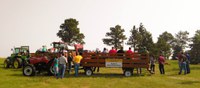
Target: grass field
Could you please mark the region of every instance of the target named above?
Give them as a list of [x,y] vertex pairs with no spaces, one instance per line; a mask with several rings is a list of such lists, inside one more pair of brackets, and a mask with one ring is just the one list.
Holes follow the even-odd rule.
[[200,65],[191,65],[191,74],[185,75],[178,75],[178,70],[177,61],[169,61],[167,62],[171,64],[169,65],[165,65],[165,69],[166,73],[165,75],[160,75],[158,70],[158,66],[156,63],[156,74],[151,75],[145,70],[147,69],[141,69],[143,70],[142,75],[139,76],[134,73],[134,75],[130,77],[124,77],[122,74],[122,70],[119,68],[100,68],[100,72],[99,73],[95,72],[95,74],[91,76],[85,76],[83,71],[80,71],[80,73],[79,77],[74,77],[73,73],[70,75],[66,74],[64,79],[57,79],[52,76],[47,76],[43,74],[32,77],[26,77],[22,75],[22,69],[7,69],[3,68],[3,63],[4,59],[0,59],[0,88],[200,88]]

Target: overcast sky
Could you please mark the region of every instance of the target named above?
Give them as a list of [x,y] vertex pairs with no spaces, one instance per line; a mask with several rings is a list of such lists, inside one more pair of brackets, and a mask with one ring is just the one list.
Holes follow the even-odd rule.
[[[180,30],[189,32],[192,37],[196,30],[200,28],[200,0],[0,0],[0,47],[0,57],[8,57],[11,53],[11,48],[23,45],[30,45],[30,52],[35,52],[37,49],[42,47],[42,45],[47,45],[50,49],[50,43],[54,41],[61,41],[55,34],[60,30],[59,26],[63,23],[65,19],[73,18],[79,21],[79,26],[80,30],[85,36],[85,41],[86,43],[83,48],[93,50],[100,47],[101,51],[103,47],[111,48],[103,44],[102,40],[105,36],[106,32],[110,31],[110,27],[113,27],[119,24],[125,31],[126,36],[129,37],[130,33],[129,31],[132,29],[133,25],[139,26],[141,22],[147,30],[152,33],[153,39],[155,43],[159,35],[165,31],[171,32],[174,36]],[[126,48],[129,46],[125,46],[125,50]]]

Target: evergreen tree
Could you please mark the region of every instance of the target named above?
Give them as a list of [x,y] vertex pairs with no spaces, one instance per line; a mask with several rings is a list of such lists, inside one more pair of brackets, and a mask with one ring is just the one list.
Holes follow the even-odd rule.
[[105,36],[107,37],[111,37],[109,38],[104,38],[102,39],[104,44],[108,45],[109,46],[114,46],[114,47],[119,49],[121,46],[122,48],[122,46],[124,42],[124,40],[126,40],[127,39],[125,35],[124,34],[125,30],[120,27],[122,26],[119,25],[114,26],[116,27],[111,27],[110,30],[110,32],[107,32]]
[[192,60],[191,58],[191,63],[196,63],[194,64],[200,63],[200,30],[197,30],[194,37],[193,36],[192,41],[193,43],[189,46],[191,47],[191,51],[190,52],[191,56]]
[[84,44],[85,42],[83,40],[85,37],[83,33],[80,33],[80,29],[78,27],[79,22],[75,19],[71,18],[70,19],[66,19],[64,22],[64,23],[61,24],[60,27],[61,30],[58,31],[57,36],[61,38],[61,40],[69,45],[71,45],[77,43]]

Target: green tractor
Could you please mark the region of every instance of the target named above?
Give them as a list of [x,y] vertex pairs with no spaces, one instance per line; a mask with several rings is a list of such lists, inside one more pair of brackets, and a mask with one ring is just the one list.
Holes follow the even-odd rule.
[[12,52],[11,56],[7,57],[5,61],[4,62],[4,67],[7,68],[11,67],[16,68],[20,68],[26,64],[27,63],[27,59],[30,57],[29,52],[29,46],[22,46],[20,47],[14,47],[16,48],[12,49],[13,53]]

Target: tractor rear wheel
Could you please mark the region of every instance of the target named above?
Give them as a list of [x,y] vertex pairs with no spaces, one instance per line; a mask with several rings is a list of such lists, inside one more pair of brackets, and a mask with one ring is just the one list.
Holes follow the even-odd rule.
[[54,68],[53,63],[54,59],[50,60],[48,64],[46,65],[48,65],[47,69],[48,73],[48,75],[54,75]]
[[4,68],[9,68],[9,66],[10,66],[8,61],[7,58],[4,62]]
[[36,74],[36,70],[34,66],[29,64],[28,64],[24,66],[23,69],[23,75],[28,76],[35,76]]
[[21,67],[20,60],[20,58],[19,58],[15,59],[15,61],[13,63],[13,67],[16,69]]
[[53,75],[54,74],[54,70],[53,65],[51,66],[49,66],[48,73],[49,75]]

